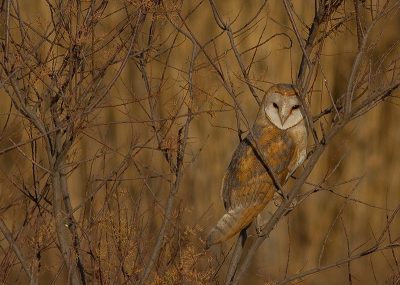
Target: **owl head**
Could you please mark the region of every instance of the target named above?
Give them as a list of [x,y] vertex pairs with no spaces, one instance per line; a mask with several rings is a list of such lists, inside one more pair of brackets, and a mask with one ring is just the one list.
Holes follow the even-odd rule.
[[263,125],[271,123],[279,129],[284,130],[291,128],[299,124],[304,119],[305,115],[301,101],[298,95],[299,91],[293,85],[287,84],[275,84],[266,93],[264,97],[256,120],[256,124]]

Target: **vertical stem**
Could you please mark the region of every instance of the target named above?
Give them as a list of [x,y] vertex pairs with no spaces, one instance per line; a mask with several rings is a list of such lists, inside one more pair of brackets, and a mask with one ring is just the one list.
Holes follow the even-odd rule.
[[72,236],[73,242],[74,251],[73,251],[76,256],[77,264],[79,271],[81,280],[83,284],[86,284],[85,272],[82,260],[83,259],[80,253],[80,245],[79,238],[76,225],[77,223],[73,215],[73,211],[72,207],[69,193],[68,189],[66,169],[65,156],[64,156],[60,165],[60,171],[59,169],[60,177],[61,187],[63,198],[64,205],[66,210],[66,215],[68,218],[68,228]]
[[247,238],[247,230],[250,226],[251,224],[246,227],[246,228],[242,229],[238,237],[232,257],[230,263],[227,274],[225,279],[225,283],[223,284],[227,285],[231,284],[235,275],[242,253],[245,242]]
[[26,274],[29,281],[31,282],[33,278],[32,277],[32,272],[30,271],[28,263],[22,253],[18,245],[12,236],[12,235],[8,228],[2,219],[0,219],[0,231],[1,231],[16,255],[22,266],[22,267]]
[[53,169],[51,173],[51,179],[53,191],[53,214],[55,219],[56,227],[56,233],[59,241],[60,249],[63,259],[66,265],[67,270],[70,275],[71,279],[71,284],[76,285],[80,285],[79,279],[76,272],[74,264],[75,256],[71,256],[71,253],[67,238],[68,234],[66,229],[66,225],[64,224],[65,216],[62,211],[62,201],[61,180],[60,173],[58,169]]

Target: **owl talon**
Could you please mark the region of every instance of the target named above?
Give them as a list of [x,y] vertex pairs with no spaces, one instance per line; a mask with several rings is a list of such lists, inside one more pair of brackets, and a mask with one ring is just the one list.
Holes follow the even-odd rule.
[[288,215],[297,205],[298,203],[296,199],[296,197],[291,203],[289,207],[287,208],[285,214],[284,212],[284,216]]
[[278,192],[278,194],[282,197],[284,201],[287,201],[289,197],[289,195],[287,191],[283,190],[281,191],[283,192]]
[[259,214],[256,219],[256,231],[258,236],[260,237],[264,236],[263,232],[262,231],[264,227],[267,223],[267,221],[262,221],[261,215]]

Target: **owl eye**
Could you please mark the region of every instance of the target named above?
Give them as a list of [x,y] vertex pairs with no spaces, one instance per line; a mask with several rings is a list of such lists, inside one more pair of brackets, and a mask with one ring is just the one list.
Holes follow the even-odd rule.
[[273,103],[273,107],[277,109],[279,109],[278,105],[275,103]]
[[299,105],[294,105],[292,108],[292,110],[295,110],[299,108],[301,106]]

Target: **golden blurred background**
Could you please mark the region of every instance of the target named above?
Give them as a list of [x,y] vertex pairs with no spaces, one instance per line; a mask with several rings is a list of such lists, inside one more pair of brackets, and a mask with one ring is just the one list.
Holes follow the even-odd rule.
[[[323,185],[326,189],[310,195],[280,222],[260,248],[243,284],[261,284],[315,268],[318,262],[324,241],[327,236],[326,248],[321,259],[321,265],[333,263],[374,245],[400,201],[400,130],[397,125],[399,118],[398,91],[373,110],[346,126],[328,147],[302,189],[302,193],[309,191],[335,169]],[[194,99],[189,98],[188,84],[193,44],[188,38],[178,33],[171,22],[182,23],[181,19],[173,13],[170,20],[160,16],[156,31],[159,48],[164,50],[159,57],[154,57],[145,68],[150,79],[150,89],[156,105],[155,110],[164,136],[164,142],[174,153],[178,140],[178,130],[185,125],[187,106],[198,112],[190,124],[188,143],[184,158],[186,169],[176,197],[174,219],[183,218],[182,226],[191,229],[188,239],[196,252],[202,253],[206,235],[224,213],[219,193],[223,175],[239,142],[238,128],[233,100],[224,87],[222,80],[201,49],[213,57],[214,63],[231,81],[232,87],[247,118],[253,122],[259,106],[246,85],[228,38],[218,26],[208,1],[183,1],[181,12],[187,26],[180,26],[186,33],[189,29],[200,45],[208,44],[203,47],[198,46],[193,75]],[[148,100],[149,95],[136,58],[131,56],[118,79],[73,146],[68,156],[70,167],[68,182],[73,207],[79,205],[94,188],[123,161],[133,141],[139,146],[127,170],[104,186],[95,196],[90,210],[75,212],[76,218],[83,221],[86,215],[110,215],[119,207],[126,207],[127,221],[138,205],[141,220],[136,229],[143,228],[144,238],[155,238],[159,230],[172,179],[168,165],[155,138]],[[222,20],[230,23],[233,31],[251,23],[235,36],[235,42],[259,98],[274,83],[295,83],[302,54],[282,1],[268,1],[262,9],[263,1],[234,1],[215,1]],[[317,115],[331,104],[327,88],[335,100],[344,94],[357,46],[355,21],[350,21],[327,38],[323,46],[320,63],[313,78],[311,98],[313,115]],[[380,252],[318,273],[304,278],[303,284],[346,284],[350,265],[353,284],[395,284],[389,276],[399,275],[399,249]],[[0,156],[1,177],[0,192],[2,210],[17,196],[13,181],[22,176],[28,186],[31,176],[29,160],[17,148]],[[220,245],[213,246],[207,253],[208,261],[200,260],[195,266],[199,272],[223,263],[212,283],[223,282],[235,237]],[[398,11],[381,23],[385,29],[371,55],[371,63],[399,39],[400,18]],[[27,140],[29,125],[12,108],[12,125],[8,124],[0,142],[0,150]],[[107,8],[108,15],[97,32],[106,34],[120,25],[123,14],[122,3],[136,5],[134,1],[111,1]],[[24,19],[45,23],[50,20],[46,0],[20,3]],[[300,21],[310,26],[314,16],[314,1],[293,1],[301,34],[306,39],[307,31]],[[9,226],[17,227],[23,220],[24,205],[1,211]],[[0,126],[5,126],[11,103],[7,93],[1,88]],[[345,1],[333,17],[342,17],[354,9],[353,1]],[[397,214],[390,227],[391,236],[398,239],[400,235],[400,219]],[[122,198],[106,200],[112,183],[116,183]],[[277,207],[271,202],[263,212],[263,218],[268,218]],[[143,34],[135,47],[138,51],[145,46],[148,34]],[[45,165],[42,142],[38,141],[40,163]],[[165,9],[176,9],[180,3],[165,1]],[[239,115],[241,131],[248,131],[243,115]],[[41,280],[47,284],[52,278],[50,273],[43,273]],[[119,67],[114,66],[104,80],[110,80]],[[398,46],[388,55],[388,59],[398,57]],[[43,259],[57,260],[53,249]],[[252,225],[247,243],[251,243],[255,231]],[[19,274],[15,270],[7,280],[7,285]],[[0,245],[5,253],[8,243],[2,238]],[[30,154],[30,145],[23,145],[20,149]],[[320,120],[328,127],[332,116]],[[144,31],[150,30],[151,20],[144,23]],[[255,53],[254,46],[268,39]],[[105,51],[96,55],[100,59],[107,56]],[[352,199],[343,207],[350,192]],[[46,46],[37,52],[46,53]],[[111,42],[108,49],[119,44]],[[291,180],[284,188],[290,190]],[[294,177],[303,171],[301,166]],[[62,285],[61,276],[56,283]],[[322,135],[318,121],[317,130]],[[375,6],[380,1],[372,1]],[[153,11],[152,17],[159,15]],[[157,283],[155,278],[150,283]]]

